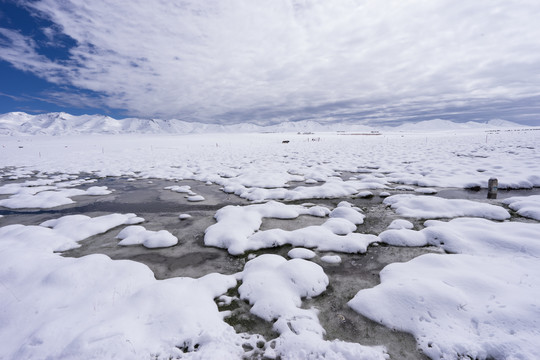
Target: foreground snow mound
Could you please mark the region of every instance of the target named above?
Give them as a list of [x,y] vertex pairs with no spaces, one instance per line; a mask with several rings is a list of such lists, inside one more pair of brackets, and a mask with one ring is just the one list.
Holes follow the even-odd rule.
[[63,251],[80,247],[78,242],[91,236],[103,233],[117,226],[140,223],[145,220],[133,214],[111,214],[93,218],[83,215],[71,215],[43,222],[40,226],[25,226],[17,224],[7,226],[0,228],[0,239],[4,237],[12,239],[22,237],[26,243],[41,251],[52,252],[56,252]]
[[540,221],[540,195],[532,195],[530,196],[525,196],[511,197],[504,200],[503,199],[503,203],[508,204],[511,209],[516,211],[519,215],[530,218]]
[[354,310],[389,327],[414,334],[421,349],[430,357],[440,359],[459,359],[465,357],[480,359],[533,359],[537,357],[538,330],[540,323],[540,284],[537,280],[540,276],[540,224],[503,222],[499,223],[483,219],[461,218],[449,222],[435,221],[426,221],[427,228],[417,232],[405,229],[392,231],[394,242],[401,245],[418,244],[421,238],[427,244],[438,245],[448,251],[459,254],[451,255],[431,254],[421,256],[405,263],[387,265],[381,272],[381,284],[374,288],[361,291],[348,303]]
[[[363,222],[364,216],[358,209],[345,202],[339,204],[337,208],[332,211],[320,206],[306,207],[298,205],[288,205],[271,201],[267,203],[244,206],[227,206],[217,211],[215,216],[217,223],[207,228],[205,232],[205,245],[225,248],[233,255],[238,255],[250,250],[255,250],[280,246],[287,244],[299,247],[315,248],[322,251],[335,251],[352,253],[365,252],[368,245],[378,240],[375,235],[354,233],[356,225]],[[270,217],[284,219],[293,219],[304,214],[315,216],[331,216],[325,223],[319,226],[311,226],[291,231],[276,229],[258,231],[264,217]]]
[[391,206],[397,214],[408,217],[413,217],[425,219],[461,217],[467,216],[471,217],[481,217],[496,220],[504,220],[510,218],[510,215],[504,208],[494,205],[467,200],[457,199],[448,199],[432,196],[418,196],[410,194],[397,194],[384,199],[384,203]]
[[274,329],[281,335],[266,346],[264,355],[270,358],[280,357],[286,359],[385,359],[386,355],[383,347],[368,347],[358,344],[339,341],[327,341],[323,339],[325,332],[318,320],[316,309],[301,309],[302,298],[308,298],[320,295],[326,288],[328,284],[328,278],[320,266],[312,262],[301,259],[293,259],[288,261],[281,256],[266,254],[249,261],[240,275],[243,284],[238,289],[241,298],[250,301],[252,313],[268,321],[274,321]]
[[103,255],[91,255],[80,258],[65,258],[50,251],[59,248],[69,237],[60,233],[61,224],[67,221],[64,217],[53,229],[37,226],[14,225],[0,228],[0,311],[0,343],[0,359],[42,359],[46,358],[93,359],[144,359],[151,358],[166,359],[179,357],[192,358],[242,358],[242,339],[223,320],[213,299],[237,284],[234,276],[211,274],[199,279],[179,278],[157,281],[149,268],[142,264],[130,261],[114,261]]

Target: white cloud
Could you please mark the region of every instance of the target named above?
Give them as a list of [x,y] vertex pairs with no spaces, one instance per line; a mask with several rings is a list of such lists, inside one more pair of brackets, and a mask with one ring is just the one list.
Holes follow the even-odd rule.
[[[276,111],[284,118],[301,114],[317,118],[364,111],[385,116],[389,108],[432,109],[448,103],[460,102],[469,106],[492,99],[517,99],[540,94],[540,7],[540,3],[532,1],[484,0],[461,2],[442,0],[427,1],[281,0],[146,1],[136,0],[125,2],[71,0],[67,1],[42,0],[28,5],[49,18],[66,34],[77,41],[77,46],[71,49],[71,58],[63,63],[53,62],[37,52],[32,40],[8,29],[0,33],[11,40],[11,45],[1,44],[0,58],[49,80],[103,93],[108,107],[128,109],[130,115],[196,118],[211,121],[246,119],[251,112],[267,118]],[[344,110],[328,110],[333,103],[347,102]]]

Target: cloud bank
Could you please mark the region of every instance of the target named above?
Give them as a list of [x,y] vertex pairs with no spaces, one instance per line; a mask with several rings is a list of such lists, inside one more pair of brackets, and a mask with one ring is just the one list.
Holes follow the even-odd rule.
[[497,117],[493,109],[505,109],[516,102],[523,106],[518,112],[535,113],[540,95],[540,1],[479,0],[470,2],[412,0],[408,1],[344,0],[266,0],[152,1],[136,0],[125,2],[69,0],[64,1],[43,0],[22,3],[36,16],[45,18],[55,26],[40,29],[51,43],[63,35],[75,40],[65,57],[54,58],[43,53],[32,38],[15,29],[0,28],[0,58],[19,69],[31,72],[53,83],[96,93],[96,98],[79,100],[98,102],[109,108],[122,109],[130,116],[174,118],[212,122],[270,122],[305,119],[332,121],[341,120],[399,121],[419,117],[485,117]]

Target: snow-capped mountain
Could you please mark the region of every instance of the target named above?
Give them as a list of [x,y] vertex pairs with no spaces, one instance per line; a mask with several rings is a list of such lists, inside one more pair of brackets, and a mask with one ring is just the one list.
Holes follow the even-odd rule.
[[263,126],[250,123],[231,124],[225,125],[190,122],[174,119],[149,119],[133,118],[115,119],[111,117],[102,115],[83,115],[77,116],[62,112],[33,115],[22,112],[11,112],[4,114],[0,114],[0,135],[63,135],[86,134],[179,134],[202,133],[224,133],[273,132],[334,132],[338,131],[349,132],[394,131],[443,131],[463,129],[519,128],[524,126],[518,124],[498,119],[483,123],[476,122],[458,123],[439,119],[405,124],[395,127],[372,127],[360,124],[342,123],[321,123],[309,120],[293,122],[283,122],[278,124]]

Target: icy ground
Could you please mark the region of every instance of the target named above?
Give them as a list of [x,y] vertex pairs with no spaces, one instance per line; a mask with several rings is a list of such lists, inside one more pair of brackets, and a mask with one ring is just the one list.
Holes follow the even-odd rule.
[[[0,359],[170,359],[266,358],[279,359],[536,359],[540,326],[540,131],[533,129],[489,131],[471,130],[430,133],[391,133],[373,136],[334,134],[243,134],[239,135],[12,137],[0,137]],[[500,187],[497,199],[487,199],[487,180],[496,177]]]

